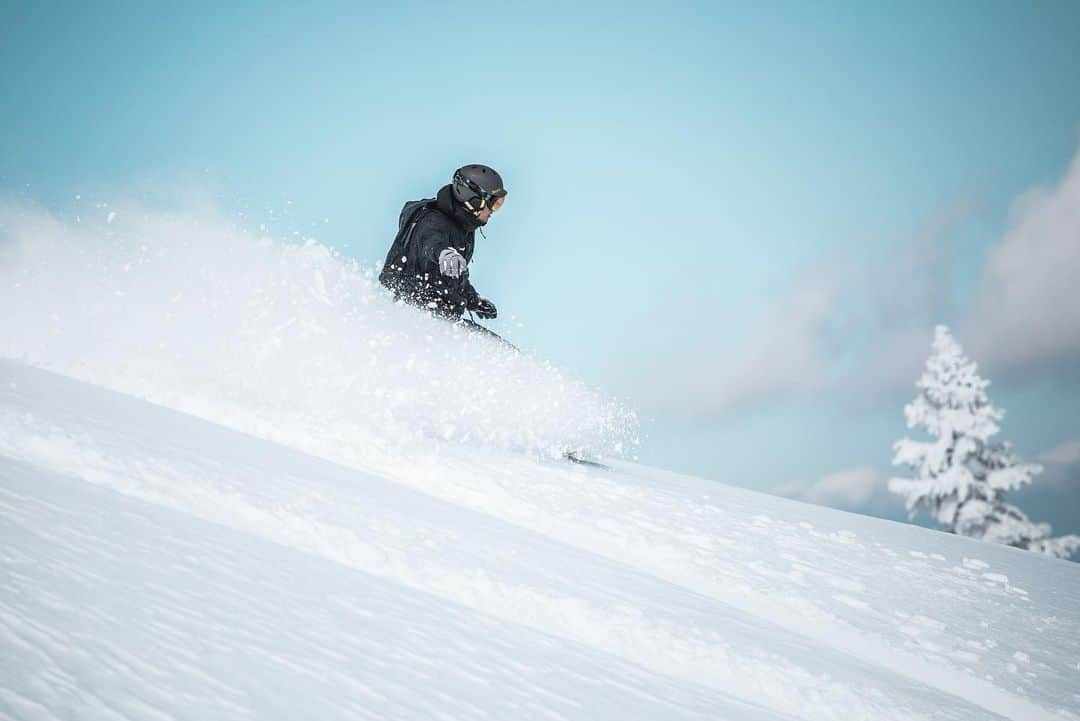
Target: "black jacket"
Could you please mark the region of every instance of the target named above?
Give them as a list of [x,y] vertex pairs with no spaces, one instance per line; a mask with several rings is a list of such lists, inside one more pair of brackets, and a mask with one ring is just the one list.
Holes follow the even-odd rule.
[[380,281],[400,299],[446,317],[460,317],[465,310],[477,308],[479,296],[469,281],[468,270],[458,280],[443,275],[439,272],[439,254],[450,246],[456,249],[471,263],[475,244],[474,232],[482,224],[454,199],[451,186],[446,184],[437,194],[435,207],[421,209],[405,249],[397,251],[392,246],[380,275]]

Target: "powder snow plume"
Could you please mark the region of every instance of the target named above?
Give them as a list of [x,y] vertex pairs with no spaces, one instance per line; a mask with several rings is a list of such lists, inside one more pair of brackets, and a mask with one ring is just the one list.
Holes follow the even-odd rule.
[[291,245],[250,233],[216,211],[169,212],[138,207],[113,207],[94,218],[67,219],[20,202],[0,203],[0,354],[132,395],[256,435],[331,457],[377,464],[379,459],[463,444],[513,450],[547,458],[575,448],[619,456],[637,442],[635,414],[544,361],[510,350],[392,301],[374,281],[374,273],[313,240]]

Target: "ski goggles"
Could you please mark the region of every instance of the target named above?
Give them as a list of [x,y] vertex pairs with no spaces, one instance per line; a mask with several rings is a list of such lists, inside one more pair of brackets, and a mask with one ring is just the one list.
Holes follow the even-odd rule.
[[476,195],[463,203],[472,212],[478,212],[486,208],[490,209],[492,213],[497,212],[501,208],[504,203],[507,192],[503,187],[493,191],[485,191],[475,182],[462,178],[454,178],[471,190]]
[[503,206],[507,192],[503,188],[489,193],[480,193],[464,203],[467,208],[473,212],[478,212],[488,207],[492,213],[496,212]]

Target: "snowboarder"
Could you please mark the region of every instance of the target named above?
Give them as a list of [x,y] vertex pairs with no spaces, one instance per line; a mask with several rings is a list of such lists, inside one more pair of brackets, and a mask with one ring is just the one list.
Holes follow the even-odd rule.
[[490,333],[477,324],[461,318],[467,310],[484,320],[497,317],[497,307],[491,301],[481,297],[469,281],[469,267],[474,251],[474,235],[502,205],[507,194],[501,177],[493,168],[472,163],[456,170],[451,183],[441,188],[435,198],[406,202],[399,219],[399,230],[388,253],[379,279],[398,299],[428,310],[437,316],[453,320]]

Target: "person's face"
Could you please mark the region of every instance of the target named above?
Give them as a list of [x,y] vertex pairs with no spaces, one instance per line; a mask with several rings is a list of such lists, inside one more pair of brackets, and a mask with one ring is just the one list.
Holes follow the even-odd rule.
[[491,218],[492,212],[489,207],[485,207],[478,212],[477,217],[480,222],[485,223]]

